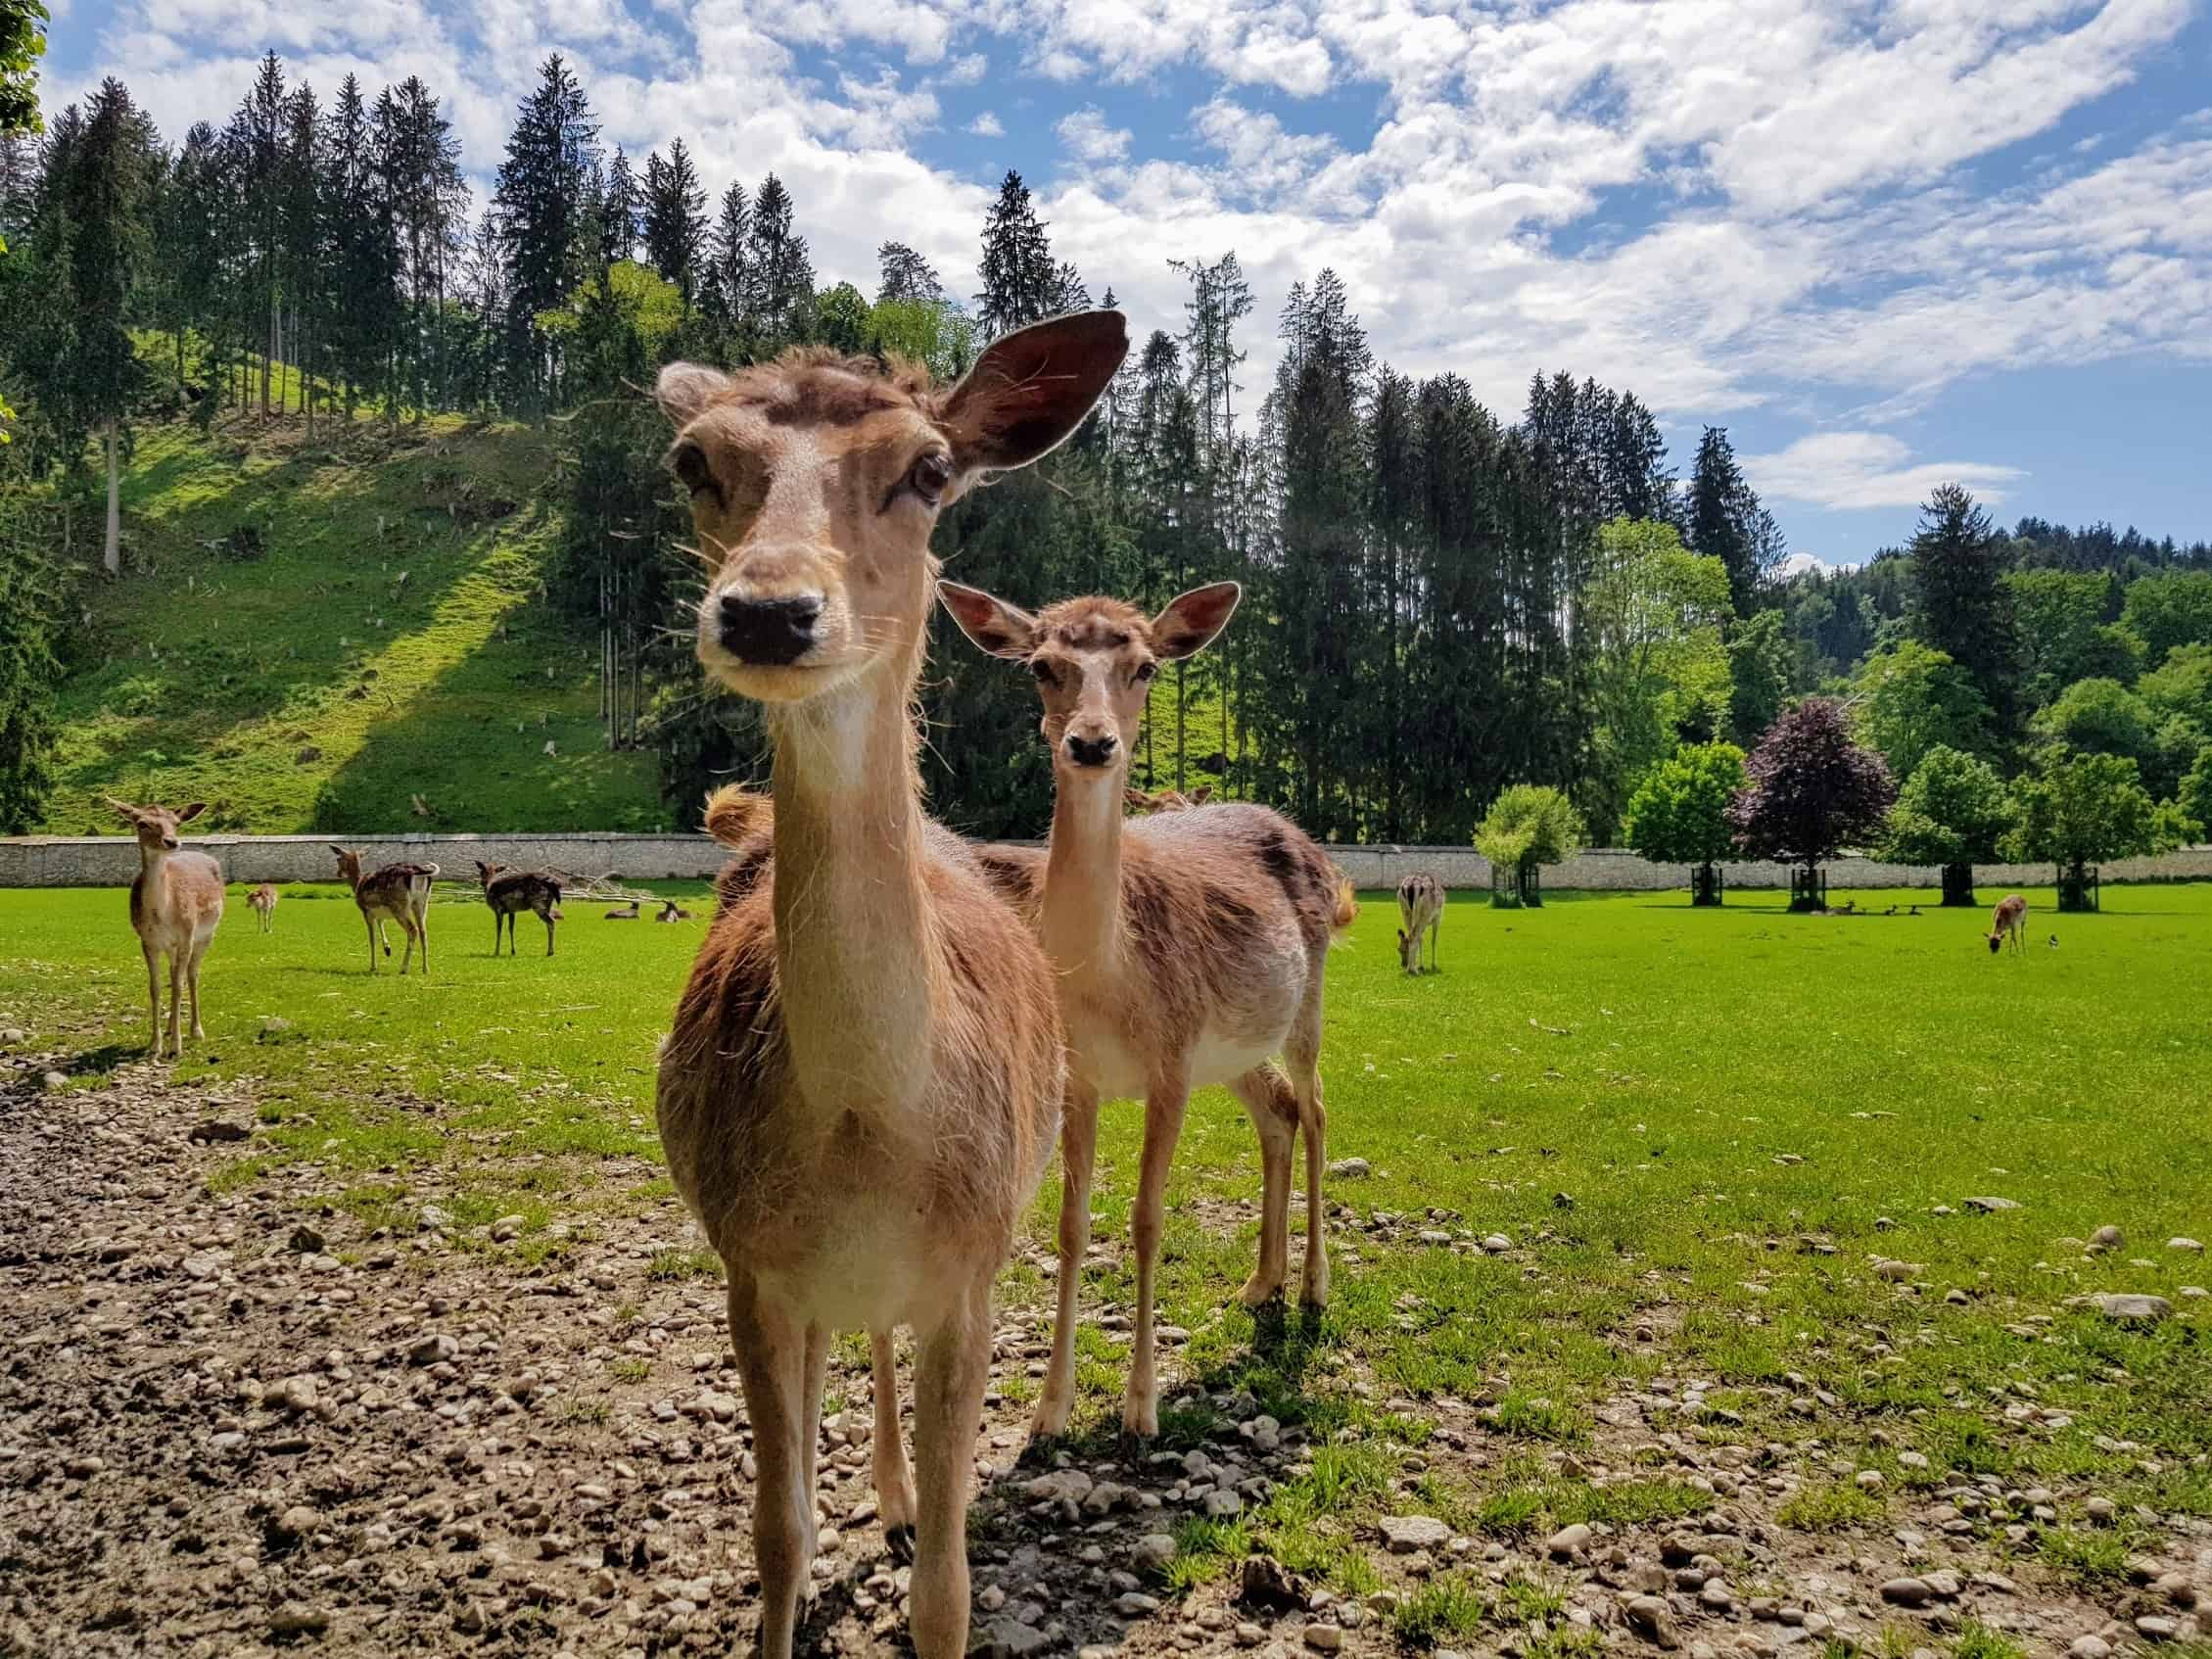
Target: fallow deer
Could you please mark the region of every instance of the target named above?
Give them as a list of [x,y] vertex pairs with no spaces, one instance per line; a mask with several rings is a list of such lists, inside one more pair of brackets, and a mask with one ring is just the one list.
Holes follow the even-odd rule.
[[404,976],[419,940],[426,976],[430,969],[427,930],[427,910],[432,884],[441,872],[440,865],[396,862],[364,875],[359,854],[331,843],[330,849],[337,857],[340,877],[350,885],[367,928],[369,972],[376,972],[379,946],[386,958],[392,953],[383,929],[386,918],[399,923],[407,938],[400,972]]
[[1991,954],[1998,954],[2008,939],[2015,949],[2025,955],[2024,934],[2028,906],[2023,896],[2015,894],[2002,899],[1995,908],[1992,930],[1987,939]]
[[280,896],[275,886],[269,883],[261,883],[248,895],[248,901],[258,918],[260,931],[265,934],[271,932],[273,927],[273,912]]
[[555,924],[564,919],[560,907],[562,884],[547,873],[511,871],[503,866],[476,861],[481,885],[494,918],[494,956],[498,955],[502,931],[511,955],[517,951],[514,929],[518,915],[526,909],[543,921],[547,935],[546,956],[555,955]]
[[641,917],[640,901],[634,899],[623,905],[603,912],[605,920],[636,920]]
[[1332,941],[1357,915],[1347,882],[1320,847],[1282,816],[1258,806],[1226,803],[1127,820],[1120,810],[1127,765],[1158,664],[1195,655],[1225,626],[1241,594],[1233,582],[1185,592],[1153,618],[1112,597],[1071,598],[1032,615],[977,590],[941,582],[939,594],[965,634],[987,653],[1026,664],[1038,685],[1055,772],[1056,799],[1049,848],[1031,913],[1058,974],[1071,1078],[1064,1110],[1059,1300],[1053,1356],[1032,1428],[1039,1437],[1063,1432],[1073,1404],[1073,1341],[1077,1281],[1088,1244],[1097,1115],[1103,1100],[1142,1096],[1146,1120],[1133,1223],[1138,1316],[1122,1430],[1137,1441],[1157,1435],[1153,1272],[1162,1225],[1164,1185],[1193,1086],[1224,1084],[1245,1104],[1262,1142],[1263,1193],[1259,1262],[1240,1295],[1254,1306],[1281,1293],[1286,1280],[1292,1161],[1297,1133],[1305,1135],[1307,1224],[1301,1302],[1322,1306],[1329,1287],[1324,1226],[1325,1114],[1319,1071],[1325,961]]
[[1396,887],[1401,924],[1397,936],[1402,971],[1414,974],[1424,971],[1423,941],[1426,934],[1428,969],[1435,969],[1437,934],[1445,905],[1443,885],[1433,873],[1418,872],[1405,877]]
[[[912,1547],[911,1636],[919,1659],[959,1659],[970,1620],[964,1518],[992,1350],[990,1286],[1052,1154],[1065,1071],[1052,970],[1038,942],[964,843],[921,813],[914,703],[936,567],[927,545],[940,510],[987,474],[1032,463],[1074,432],[1126,355],[1123,317],[1097,311],[1061,318],[1002,337],[949,393],[931,390],[925,371],[804,350],[733,374],[682,363],[662,370],[657,394],[677,432],[668,460],[687,490],[709,584],[697,616],[697,653],[710,676],[763,705],[776,761],[772,827],[757,829],[741,795],[721,797],[708,827],[738,849],[661,1057],[656,1111],[673,1179],[727,1267],[729,1320],[758,1458],[754,1529],[766,1659],[786,1659],[816,1545],[816,1446],[830,1333],[866,1328],[876,1366],[874,1468],[880,1510],[895,1548]],[[915,1432],[919,1498],[901,1434],[890,1336],[903,1323],[918,1341]]]
[[655,919],[657,923],[670,924],[691,920],[692,913],[677,904],[674,899],[665,900]]
[[1167,789],[1150,793],[1133,788],[1124,788],[1124,804],[1131,812],[1142,815],[1165,811],[1182,810],[1205,804],[1212,794],[1214,788],[1209,784],[1200,786],[1188,792]]
[[213,857],[197,850],[181,850],[176,830],[205,811],[204,803],[192,803],[172,812],[158,805],[131,806],[108,797],[107,804],[133,829],[141,855],[141,870],[130,888],[129,914],[147,965],[150,1008],[150,1053],[157,1061],[165,1056],[160,974],[162,957],[168,961],[167,1052],[180,1057],[179,1011],[180,985],[191,1001],[190,1033],[197,1040],[205,1037],[200,1016],[199,979],[202,959],[219,924],[226,890],[220,869]]

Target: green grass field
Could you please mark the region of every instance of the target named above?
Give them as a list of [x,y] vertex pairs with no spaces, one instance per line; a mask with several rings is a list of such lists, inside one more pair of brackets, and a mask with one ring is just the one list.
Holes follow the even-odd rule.
[[[306,443],[298,423],[230,418],[206,437],[184,422],[145,428],[124,478],[124,575],[86,586],[87,622],[59,706],[58,782],[43,829],[56,834],[112,830],[96,797],[211,802],[210,829],[270,833],[312,830],[654,829],[669,823],[650,752],[607,752],[599,727],[596,640],[560,622],[541,599],[545,561],[558,537],[561,484],[552,440],[527,428],[438,418],[419,428],[361,419]],[[231,537],[244,530],[259,536],[260,554],[241,559]],[[435,815],[426,824],[409,806],[418,792]]]
[[[1236,1526],[1190,1532],[1178,1573],[1200,1578],[1263,1536],[1290,1563],[1359,1585],[1342,1519],[1407,1499],[1397,1478],[1427,1429],[1400,1401],[1449,1398],[1483,1405],[1495,1432],[1534,1452],[1603,1437],[1595,1409],[1619,1390],[1660,1375],[1705,1383],[1705,1435],[1804,1445],[1886,1474],[1890,1494],[1964,1470],[2212,1517],[2212,1357],[2200,1286],[2212,1267],[2167,1240],[2212,1237],[2212,886],[2109,887],[2101,916],[2052,918],[2048,892],[2032,892],[2031,952],[1993,960],[1981,940],[1986,913],[1790,917],[1773,894],[1734,894],[1723,911],[1690,911],[1683,895],[1551,895],[1540,912],[1450,906],[1435,976],[1398,973],[1388,895],[1373,895],[1332,968],[1326,1053],[1332,1159],[1365,1159],[1372,1174],[1332,1184],[1348,1216],[1335,1248],[1334,1301],[1318,1326],[1256,1345],[1253,1317],[1228,1303],[1255,1249],[1257,1166],[1244,1115],[1217,1090],[1195,1103],[1170,1192],[1162,1316],[1193,1333],[1170,1362],[1210,1387],[1247,1386],[1283,1420],[1368,1428]],[[355,910],[329,888],[292,891],[263,939],[238,893],[205,970],[208,1036],[176,1075],[250,1080],[269,1141],[214,1177],[223,1190],[251,1187],[272,1160],[318,1160],[356,1213],[396,1212],[419,1186],[463,1193],[463,1220],[525,1212],[524,1260],[556,1256],[537,1228],[618,1201],[597,1176],[608,1155],[651,1153],[652,1057],[704,924],[608,924],[578,904],[553,960],[526,919],[519,960],[493,960],[489,912],[457,903],[433,909],[434,977],[367,976]],[[0,1019],[71,1054],[82,1085],[144,1045],[143,977],[120,890],[0,894],[10,971]],[[1456,1524],[1515,1536],[1563,1520],[1654,1517],[1708,1501],[1678,1482],[1593,1488],[1508,1458],[1485,1484],[1424,1478],[1416,1499]],[[1139,1113],[1110,1108],[1102,1135],[1100,1238],[1125,1234]],[[2044,1532],[2046,1565],[2086,1582],[2123,1573],[2132,1521],[2115,1530]],[[1880,1523],[1892,1496],[1842,1484],[1795,1500],[1785,1523],[1809,1530]],[[1118,1412],[1118,1351],[1085,1332],[1081,1427],[1102,1435]],[[2177,1312],[2154,1327],[2117,1324],[2068,1299],[2108,1290],[2165,1296]],[[1125,1301],[1132,1284],[1117,1253],[1094,1266],[1088,1300]],[[2125,1248],[2091,1256],[2082,1243],[2105,1223],[2125,1229]],[[1036,1239],[1050,1240],[1057,1171],[1033,1217]],[[1451,1625],[1449,1586],[1416,1616]],[[1964,1201],[1987,1194],[2020,1208],[1978,1214]],[[1010,1289],[1033,1297],[1036,1269],[1017,1265]]]

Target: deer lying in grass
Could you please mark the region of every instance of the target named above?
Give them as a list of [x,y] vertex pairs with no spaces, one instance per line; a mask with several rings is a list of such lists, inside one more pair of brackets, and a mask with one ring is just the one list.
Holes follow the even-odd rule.
[[498,954],[503,931],[511,956],[517,952],[514,929],[518,915],[526,909],[543,921],[547,935],[546,956],[554,955],[555,924],[564,918],[559,904],[563,893],[559,881],[544,873],[513,871],[498,865],[476,861],[481,885],[494,918],[494,957]]
[[259,924],[259,931],[265,934],[271,932],[273,927],[273,913],[280,896],[276,888],[270,883],[261,883],[248,895],[248,903],[256,914]]
[[150,1008],[150,1054],[157,1061],[165,1054],[160,980],[161,958],[167,956],[168,968],[167,1052],[181,1058],[179,1012],[180,988],[190,996],[190,1034],[197,1040],[205,1037],[200,1015],[199,980],[201,962],[221,919],[226,892],[220,868],[212,856],[196,850],[180,850],[177,829],[205,811],[205,803],[193,803],[172,812],[158,805],[131,806],[108,797],[107,804],[134,830],[141,856],[141,871],[130,887],[129,914],[147,965]]
[[2002,899],[1994,909],[1992,930],[1987,939],[1991,954],[1998,954],[2008,939],[2015,949],[2025,955],[2024,934],[2028,906],[2023,896],[2015,894]]
[[1133,788],[1125,788],[1123,794],[1124,804],[1131,812],[1142,815],[1165,811],[1181,810],[1204,804],[1212,795],[1213,785],[1200,785],[1187,793],[1172,788],[1150,793]]
[[[911,1637],[919,1659],[958,1659],[965,1651],[970,1602],[964,1524],[992,1346],[990,1288],[1051,1155],[1064,1077],[1052,968],[1021,918],[988,880],[971,849],[921,813],[914,707],[935,569],[927,542],[940,510],[984,475],[1032,463],[1076,429],[1127,352],[1123,318],[1095,311],[1003,336],[950,393],[931,391],[925,372],[804,350],[732,375],[682,363],[662,370],[657,392],[678,432],[668,458],[687,489],[709,583],[697,615],[698,655],[712,677],[763,705],[775,751],[773,814],[759,815],[734,791],[718,797],[708,828],[737,853],[662,1054],[656,1107],[672,1178],[727,1267],[729,1320],[759,1461],[754,1523],[765,1659],[787,1659],[816,1546],[816,1450],[829,1336],[842,1327],[868,1330],[875,1366],[874,1477],[893,1547],[912,1541]],[[890,1338],[905,1323],[918,1342],[915,1424],[919,1497],[903,1449]]]
[[404,976],[419,941],[426,976],[430,969],[427,930],[427,910],[432,884],[442,869],[438,864],[392,863],[364,876],[359,855],[333,843],[330,848],[337,857],[340,876],[351,887],[367,928],[369,972],[376,972],[378,947],[387,958],[392,953],[383,928],[387,918],[400,924],[407,939],[400,972]]
[[[1329,1288],[1324,1227],[1325,1114],[1319,1071],[1325,960],[1332,941],[1357,915],[1346,881],[1319,846],[1276,812],[1230,803],[1127,820],[1120,810],[1127,764],[1158,664],[1195,655],[1224,627],[1240,596],[1236,583],[1219,584],[1180,595],[1153,619],[1111,597],[1067,599],[1033,616],[977,590],[941,582],[940,596],[966,636],[987,653],[1026,664],[1039,688],[1056,776],[1056,813],[1033,916],[1057,974],[1069,1050],[1070,1085],[1063,1114],[1064,1195],[1060,1213],[1059,1304],[1052,1361],[1032,1425],[1037,1436],[1062,1433],[1073,1405],[1073,1334],[1078,1277],[1088,1245],[1097,1115],[1102,1100],[1142,1096],[1147,1114],[1134,1215],[1138,1316],[1122,1429],[1138,1440],[1157,1435],[1153,1272],[1161,1229],[1165,1180],[1193,1086],[1224,1084],[1243,1102],[1262,1141],[1263,1191],[1259,1262],[1240,1295],[1253,1306],[1281,1293],[1286,1282],[1292,1160],[1297,1133],[1305,1134],[1307,1227],[1301,1302],[1318,1308]],[[1290,1077],[1271,1057],[1283,1052]]]
[[692,913],[677,904],[674,899],[664,901],[661,909],[654,920],[659,923],[675,923],[691,920]]
[[1398,884],[1397,895],[1401,923],[1397,937],[1403,971],[1411,974],[1423,972],[1423,940],[1426,933],[1429,968],[1434,969],[1437,934],[1445,904],[1442,883],[1433,873],[1419,872],[1407,877]]
[[640,918],[640,902],[635,899],[622,906],[603,912],[605,920],[636,920]]

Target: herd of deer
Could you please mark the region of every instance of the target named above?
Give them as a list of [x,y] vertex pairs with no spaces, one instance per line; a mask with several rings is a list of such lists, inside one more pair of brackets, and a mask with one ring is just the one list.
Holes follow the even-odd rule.
[[[1140,1444],[1158,1433],[1153,1287],[1167,1175],[1193,1088],[1221,1083],[1245,1105],[1261,1146],[1259,1258],[1240,1297],[1255,1306],[1287,1292],[1294,1154],[1303,1138],[1305,1235],[1299,1302],[1318,1309],[1330,1292],[1323,1215],[1326,1121],[1319,1066],[1326,954],[1356,914],[1349,884],[1318,844],[1273,810],[1127,788],[1128,760],[1157,668],[1201,651],[1229,622],[1241,592],[1228,582],[1187,592],[1153,617],[1112,597],[1071,598],[1031,613],[978,590],[939,581],[928,542],[942,509],[992,475],[1034,463],[1077,429],[1126,355],[1123,316],[1096,310],[1006,335],[948,392],[918,370],[805,349],[737,372],[672,364],[656,385],[708,575],[695,650],[708,675],[762,706],[774,749],[772,797],[725,787],[709,798],[705,826],[729,851],[712,923],[660,1051],[656,1112],[673,1180],[727,1267],[729,1323],[754,1439],[762,1653],[785,1659],[814,1578],[819,1427],[831,1334],[868,1331],[874,1380],[873,1474],[890,1547],[913,1564],[910,1634],[920,1659],[963,1655],[970,1617],[965,1517],[992,1349],[991,1288],[1058,1142],[1063,1165],[1056,1333],[1032,1435],[1063,1433],[1074,1403],[1074,1339],[1101,1104],[1134,1096],[1145,1106],[1133,1230],[1137,1310],[1121,1428]],[[977,647],[1034,678],[1056,783],[1051,838],[1045,849],[970,843],[930,821],[920,807],[915,694],[934,597]],[[148,852],[132,904],[150,966],[167,949],[197,1001],[197,965],[222,906],[219,871],[206,855],[175,852],[177,814],[124,807]],[[367,877],[341,852],[375,946],[386,915],[427,953],[424,902],[436,866],[392,866]],[[1442,886],[1421,875],[1401,886],[1400,959],[1409,972],[1434,960]],[[496,916],[559,918],[557,885],[479,868]],[[917,1340],[912,1465],[902,1432],[893,1334]]]

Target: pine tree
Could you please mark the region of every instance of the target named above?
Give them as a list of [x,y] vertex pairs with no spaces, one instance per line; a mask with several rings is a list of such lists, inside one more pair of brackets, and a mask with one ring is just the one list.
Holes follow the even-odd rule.
[[1724,428],[1706,427],[1697,454],[1690,486],[1685,539],[1698,553],[1720,558],[1728,571],[1733,604],[1738,617],[1751,616],[1786,551],[1778,528],[1742,475]]
[[643,233],[647,261],[680,290],[688,308],[697,293],[709,231],[704,211],[706,196],[681,136],[672,142],[666,164],[656,152],[648,156],[645,172]]
[[941,302],[944,295],[938,273],[922,256],[904,243],[887,240],[878,246],[879,284],[875,303],[902,302]]
[[992,339],[1059,312],[1067,284],[1061,268],[1053,261],[1045,225],[1036,217],[1031,194],[1018,173],[1010,169],[986,217],[979,267],[982,290],[976,297],[978,321],[986,337]]
[[754,201],[746,251],[747,306],[741,319],[749,336],[767,352],[805,337],[816,279],[805,239],[794,232],[792,200],[780,180],[771,173],[762,183]]
[[709,313],[726,325],[733,325],[748,309],[747,257],[749,250],[750,213],[748,199],[742,185],[733,181],[725,191],[708,240],[707,268],[702,297]]
[[618,145],[607,168],[601,197],[599,258],[608,264],[634,259],[639,236],[639,208],[641,193],[625,151]]
[[253,242],[255,269],[255,311],[259,329],[260,413],[271,413],[271,383],[277,354],[281,299],[282,226],[285,190],[283,160],[285,125],[286,87],[281,59],[269,50],[259,64],[254,85],[239,113],[245,135],[244,202],[246,220]]
[[[187,397],[186,335],[195,328],[207,332],[207,321],[214,315],[226,276],[226,189],[218,135],[204,119],[189,128],[155,210],[156,243],[163,255],[157,265],[156,316],[171,337],[177,397]],[[199,398],[199,409],[211,417],[215,400],[211,386]]]
[[1921,522],[1912,543],[1913,596],[1910,625],[1915,636],[1928,646],[1947,654],[1967,674],[1988,703],[2000,741],[2009,741],[2018,731],[2019,652],[2010,592],[2003,579],[2009,567],[2009,544],[1995,534],[1988,516],[1962,487],[1951,483],[1938,488],[1923,507]]
[[523,103],[497,173],[494,204],[499,214],[500,243],[505,259],[505,339],[509,378],[529,409],[540,413],[553,405],[558,390],[558,362],[551,344],[537,325],[537,316],[560,306],[579,277],[584,261],[593,253],[583,203],[586,180],[597,159],[597,127],[583,89],[557,52],[542,65],[539,85]]

